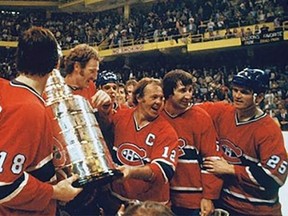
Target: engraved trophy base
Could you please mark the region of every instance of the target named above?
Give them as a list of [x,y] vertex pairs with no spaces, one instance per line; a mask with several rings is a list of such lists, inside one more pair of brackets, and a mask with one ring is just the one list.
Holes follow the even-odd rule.
[[72,184],[73,187],[81,188],[88,184],[97,187],[105,185],[123,176],[123,173],[118,170],[114,169],[115,170],[109,170],[109,172],[103,173],[96,176],[89,176],[89,178],[80,178],[74,182]]
[[99,207],[103,208],[106,215],[115,215],[123,202],[112,194],[109,183],[110,183],[114,180],[123,176],[123,173],[118,170],[111,170],[111,172],[106,173],[97,177],[87,180],[82,179],[74,182],[72,186],[78,187],[82,187],[84,190],[71,201],[67,203],[63,204],[59,204],[57,208],[57,212],[56,216],[77,216],[81,215],[85,216],[96,215],[102,215]]

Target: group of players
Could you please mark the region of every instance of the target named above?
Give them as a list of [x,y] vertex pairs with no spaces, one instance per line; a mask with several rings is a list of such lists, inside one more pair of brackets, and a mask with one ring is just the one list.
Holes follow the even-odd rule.
[[[281,131],[270,117],[259,108],[259,103],[263,100],[268,84],[268,75],[260,69],[245,69],[234,76],[232,83],[233,104],[222,102],[213,103],[209,102],[197,105],[191,104],[193,94],[192,75],[182,70],[174,70],[167,73],[162,80],[151,78],[142,78],[134,88],[132,96],[127,103],[118,104],[117,95],[119,87],[115,73],[105,71],[98,74],[100,58],[96,49],[82,43],[71,50],[64,63],[65,81],[74,93],[85,97],[97,111],[96,116],[117,167],[123,174],[121,180],[112,182],[108,189],[124,200],[155,201],[170,207],[175,215],[211,215],[215,208],[221,208],[233,215],[281,215],[281,207],[278,196],[278,190],[285,182],[287,175],[287,156]],[[53,163],[53,136],[50,121],[47,115],[45,103],[41,96],[51,71],[59,66],[60,55],[57,41],[49,30],[39,27],[32,27],[20,37],[17,49],[16,60],[19,76],[11,81],[0,79],[0,215],[56,215],[56,201],[71,202],[82,190],[71,185],[78,178],[75,175],[58,182]],[[80,200],[78,205],[84,205]]]

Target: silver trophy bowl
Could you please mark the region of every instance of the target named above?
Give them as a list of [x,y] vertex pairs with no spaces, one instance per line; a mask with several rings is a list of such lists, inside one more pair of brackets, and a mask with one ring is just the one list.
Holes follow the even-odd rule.
[[50,113],[53,126],[53,130],[55,142],[54,153],[54,164],[58,172],[65,176],[70,176],[74,174],[78,174],[79,178],[72,186],[81,187],[86,184],[92,182],[99,184],[103,184],[111,181],[116,178],[118,178],[123,174],[117,170],[116,171],[112,158],[90,104],[84,97],[77,95],[73,95],[69,87],[65,84],[64,79],[58,70],[54,70],[48,79],[45,91],[46,95],[46,104]]

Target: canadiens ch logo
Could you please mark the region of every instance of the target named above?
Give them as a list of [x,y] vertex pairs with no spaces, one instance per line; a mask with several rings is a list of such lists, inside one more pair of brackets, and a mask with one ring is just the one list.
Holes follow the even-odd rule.
[[186,142],[183,138],[179,138],[178,141],[178,149],[179,147],[178,157],[180,157],[184,155],[185,155],[184,147],[186,146]]
[[225,139],[223,139],[219,141],[220,147],[223,153],[224,158],[230,162],[230,163],[235,164],[241,164],[240,157],[243,155],[242,150],[230,141]]
[[144,165],[143,157],[144,159],[146,156],[147,155],[145,150],[133,144],[129,143],[125,143],[120,145],[117,151],[117,157],[119,161],[123,164],[129,165],[132,166],[137,166]]

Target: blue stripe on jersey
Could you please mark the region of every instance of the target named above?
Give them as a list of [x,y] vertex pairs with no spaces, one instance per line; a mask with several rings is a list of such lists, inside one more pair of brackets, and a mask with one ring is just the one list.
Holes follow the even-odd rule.
[[50,161],[43,166],[38,169],[34,170],[28,173],[30,174],[34,177],[43,182],[48,182],[55,174],[55,168],[51,159]]
[[120,166],[124,164],[122,163],[121,163],[117,156],[117,149],[113,149],[113,151],[111,153],[112,158],[115,164],[116,163],[117,165],[121,165]]
[[187,149],[183,148],[182,150],[183,150],[185,154],[180,157],[179,158],[179,159],[190,160],[198,160],[199,155],[198,154],[196,149]]
[[169,165],[161,161],[156,161],[156,163],[160,165],[162,169],[165,173],[168,180],[170,181],[172,178],[174,174],[174,172],[173,168]]
[[180,190],[170,189],[170,192],[173,193],[187,193],[192,194],[201,193],[204,191],[202,190],[198,190],[200,191],[194,190],[196,191],[192,190]]
[[25,178],[24,179],[24,174],[22,174],[18,179],[11,184],[9,185],[0,186],[0,200],[8,196],[16,190],[24,180]]
[[257,165],[257,162],[252,161],[245,158],[246,157],[241,157],[242,164],[249,167],[249,169],[251,173],[255,179],[260,185],[261,186],[265,188],[265,194],[276,193],[277,193],[278,190],[280,186],[278,184],[275,180],[264,171],[262,167]]

